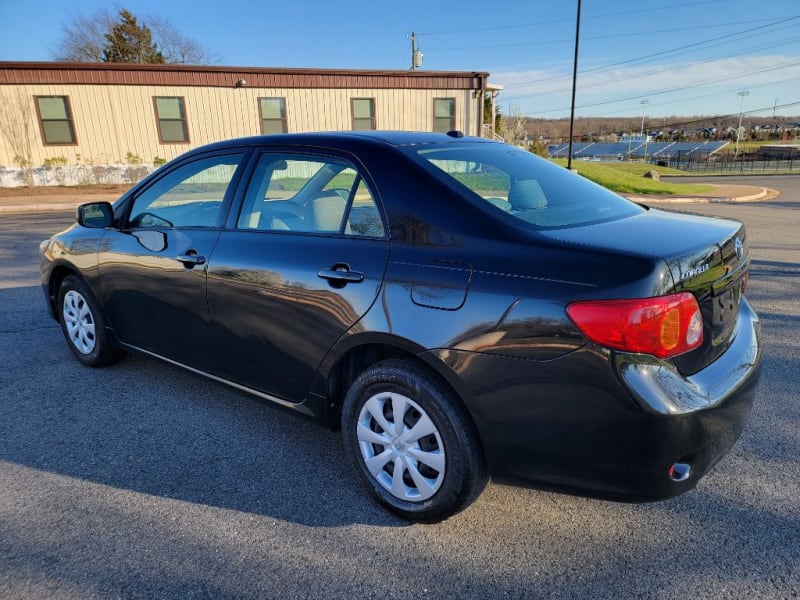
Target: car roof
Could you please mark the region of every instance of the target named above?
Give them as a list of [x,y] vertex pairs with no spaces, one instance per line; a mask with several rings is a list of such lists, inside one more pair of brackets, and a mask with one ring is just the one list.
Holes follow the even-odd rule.
[[384,144],[394,146],[402,146],[449,143],[494,143],[492,140],[464,135],[459,132],[442,133],[403,131],[333,131],[327,132],[292,133],[287,134],[267,135],[238,138],[209,144],[195,149],[195,151],[205,151],[245,145],[262,145],[266,146],[277,145],[293,145],[304,146],[327,145],[335,146],[348,145],[359,142],[370,144]]

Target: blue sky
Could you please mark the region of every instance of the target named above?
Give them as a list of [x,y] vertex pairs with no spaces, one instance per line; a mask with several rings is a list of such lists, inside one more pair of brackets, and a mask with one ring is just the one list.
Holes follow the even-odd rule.
[[[222,65],[375,69],[405,69],[410,65],[410,31],[416,31],[426,70],[489,71],[490,81],[506,86],[498,101],[505,111],[516,110],[533,117],[564,117],[569,111],[577,1],[510,0],[505,2],[436,0],[392,2],[349,0],[242,1],[176,0],[172,1],[130,0],[119,5],[96,1],[37,0],[33,9],[28,3],[4,1],[0,7],[0,61],[50,61],[65,23],[108,6],[124,6],[145,21],[148,15],[162,16],[217,55]],[[636,116],[644,109],[649,118],[739,113],[741,97],[736,92],[748,89],[743,108],[760,116],[783,115],[800,115],[800,4],[795,0],[601,0],[583,0],[577,103],[579,116]]]

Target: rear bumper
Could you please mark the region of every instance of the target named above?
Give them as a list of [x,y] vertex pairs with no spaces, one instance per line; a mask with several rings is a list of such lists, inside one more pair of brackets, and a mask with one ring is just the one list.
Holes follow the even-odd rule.
[[[643,356],[615,353],[591,346],[550,362],[537,362],[473,353],[448,352],[441,354],[467,388],[463,395],[480,433],[494,478],[538,487],[628,501],[649,501],[667,498],[689,491],[727,453],[741,434],[754,400],[761,365],[760,324],[752,308],[743,300],[740,310],[735,340],[724,354],[703,370],[686,378],[667,363]],[[691,465],[689,476],[680,482],[670,478],[670,468],[677,462]]]
[[756,315],[746,300],[742,299],[735,329],[733,341],[725,353],[704,369],[689,377],[683,377],[672,365],[648,356],[617,354],[615,358],[616,367],[623,381],[644,408],[661,414],[674,415],[685,414],[718,406],[724,403],[756,375],[761,361],[760,334],[760,324]]

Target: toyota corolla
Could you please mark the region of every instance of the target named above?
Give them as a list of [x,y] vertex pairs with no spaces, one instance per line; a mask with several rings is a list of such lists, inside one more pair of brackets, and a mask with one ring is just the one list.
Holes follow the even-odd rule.
[[409,520],[439,521],[468,506],[480,493],[488,478],[612,499],[643,501],[667,498],[691,490],[738,439],[753,401],[761,360],[759,320],[744,297],[750,257],[745,227],[739,222],[667,212],[635,204],[524,150],[458,133],[352,132],[267,136],[233,140],[195,149],[165,165],[112,204],[97,202],[80,206],[74,226],[42,243],[42,283],[48,310],[61,326],[71,352],[88,367],[109,366],[130,350],[161,359],[342,430],[346,451],[360,478],[383,505]]

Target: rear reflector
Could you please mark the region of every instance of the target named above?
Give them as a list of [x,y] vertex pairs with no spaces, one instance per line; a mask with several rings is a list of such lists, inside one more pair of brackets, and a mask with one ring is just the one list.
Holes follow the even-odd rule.
[[635,353],[651,354],[659,358],[668,358],[680,355],[700,346],[703,340],[703,323],[699,306],[693,294],[685,292],[666,296],[640,299],[583,301],[572,303],[567,308],[568,315],[583,334],[592,341],[602,346]]

